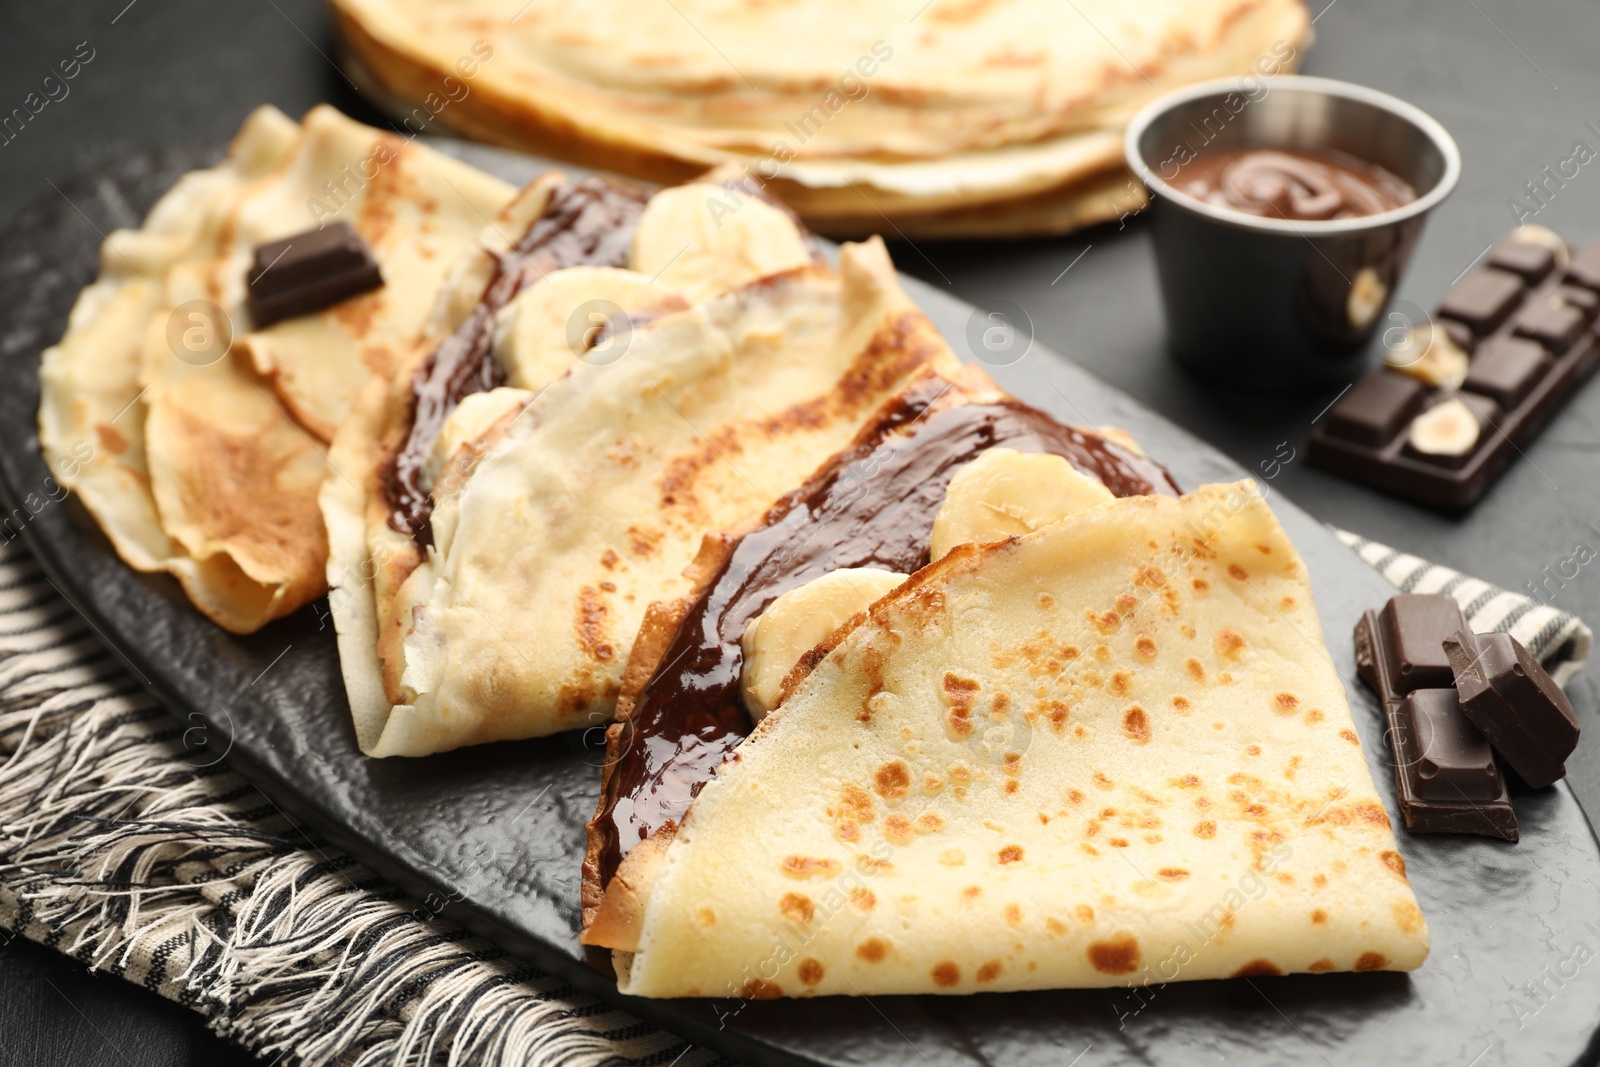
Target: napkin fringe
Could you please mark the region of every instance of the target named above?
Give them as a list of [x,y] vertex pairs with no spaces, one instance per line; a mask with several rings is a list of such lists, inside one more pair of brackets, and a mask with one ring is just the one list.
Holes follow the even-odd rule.
[[314,1065],[551,1064],[565,1067],[710,1063],[713,1057],[516,961],[452,923],[447,898],[413,901],[301,828],[245,780],[184,743],[185,728],[134,686],[76,616],[40,618],[42,577],[20,557],[0,555],[0,885],[0,945],[13,930],[101,970],[141,984],[200,1012],[214,1031],[277,1063]]

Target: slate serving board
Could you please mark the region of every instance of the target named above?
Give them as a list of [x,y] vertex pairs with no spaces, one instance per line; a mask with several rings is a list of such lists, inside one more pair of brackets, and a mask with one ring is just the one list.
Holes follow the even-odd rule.
[[[226,758],[276,803],[438,912],[652,1023],[749,1063],[963,1065],[1344,1062],[1403,1062],[1409,1065],[1570,1064],[1600,1057],[1600,908],[1600,847],[1566,784],[1515,798],[1523,840],[1516,847],[1483,838],[1397,836],[1432,933],[1432,956],[1416,973],[1308,976],[1172,984],[1146,989],[764,1002],[634,1000],[585,964],[577,939],[583,827],[598,794],[599,747],[580,735],[484,746],[421,760],[367,760],[356,750],[324,603],[244,638],[226,634],[194,611],[170,578],[137,574],[123,565],[77,500],[52,501],[36,438],[38,353],[60,336],[75,293],[94,276],[102,233],[133,224],[180,173],[218,158],[216,145],[140,153],[71,182],[24,211],[0,239],[0,474],[12,523],[58,587],[138,676],[186,725],[192,763]],[[982,330],[995,320],[927,285],[906,278],[906,287],[965,358],[980,354],[1002,386],[1067,421],[1124,425],[1187,486],[1244,476],[1241,467],[1044,347],[1019,345],[998,356],[981,346]],[[1354,677],[1351,630],[1362,609],[1382,603],[1390,588],[1310,517],[1276,494],[1270,500],[1309,566],[1330,654],[1345,680],[1368,760],[1392,818],[1396,818],[1392,772],[1377,706]],[[516,182],[542,169],[537,160],[454,143],[446,149]]]

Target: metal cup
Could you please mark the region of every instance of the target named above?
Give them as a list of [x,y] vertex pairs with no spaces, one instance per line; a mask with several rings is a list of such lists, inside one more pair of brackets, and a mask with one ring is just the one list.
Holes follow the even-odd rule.
[[[1194,85],[1152,101],[1132,119],[1125,136],[1126,161],[1150,192],[1153,237],[1171,350],[1178,361],[1209,381],[1257,391],[1301,391],[1350,381],[1363,369],[1367,348],[1402,277],[1427,213],[1453,190],[1460,173],[1460,152],[1445,128],[1422,111],[1388,94],[1331,79],[1284,75],[1266,79],[1225,79]],[[1259,217],[1206,203],[1174,187],[1186,164],[1203,154],[1245,148],[1334,150],[1384,167],[1417,189],[1417,199],[1394,210],[1360,218],[1314,221]]]

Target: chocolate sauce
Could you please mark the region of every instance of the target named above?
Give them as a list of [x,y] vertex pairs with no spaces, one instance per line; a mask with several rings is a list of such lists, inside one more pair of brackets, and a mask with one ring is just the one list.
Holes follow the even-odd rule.
[[422,467],[447,417],[466,396],[506,384],[506,371],[493,356],[495,315],[527,285],[556,270],[582,265],[624,267],[636,225],[650,194],[643,188],[598,178],[587,178],[557,186],[545,209],[510,252],[497,254],[494,275],[475,309],[414,373],[409,427],[399,449],[386,464],[383,479],[390,510],[390,526],[425,546],[431,542],[431,496],[422,483]]
[[931,528],[955,470],[995,445],[1062,456],[1078,469],[1099,479],[1117,496],[1178,492],[1166,470],[1088,431],[1062,425],[1043,412],[1009,398],[995,403],[931,407],[946,384],[933,379],[915,385],[889,404],[846,450],[768,511],[760,527],[740,538],[722,567],[689,608],[660,662],[665,665],[646,683],[613,746],[614,761],[606,780],[603,804],[591,825],[591,840],[597,839],[600,886],[607,884],[628,851],[656,831],[678,820],[715,769],[753,728],[740,696],[743,632],[778,596],[834,569],[873,566],[910,574],[928,563]]
[[1417,193],[1412,186],[1383,167],[1334,151],[1243,149],[1204,154],[1184,165],[1177,186],[1183,191],[1210,204],[1257,216],[1302,221],[1355,218],[1378,214],[1414,201]]

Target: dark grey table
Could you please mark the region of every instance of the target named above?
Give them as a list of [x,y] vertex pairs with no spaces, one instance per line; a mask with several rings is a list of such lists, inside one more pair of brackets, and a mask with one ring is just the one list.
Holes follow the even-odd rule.
[[[1006,299],[1025,309],[1037,337],[1226,451],[1323,519],[1519,590],[1555,574],[1580,543],[1600,551],[1600,385],[1589,387],[1468,517],[1446,518],[1335,479],[1304,464],[1304,438],[1332,395],[1287,401],[1214,392],[1176,370],[1167,358],[1147,236],[1136,218],[1064,239],[1020,243],[896,244],[900,267],[973,302]],[[182,139],[225,139],[253,106],[270,101],[293,115],[324,99],[365,121],[380,122],[335,67],[326,13],[318,0],[33,0],[7,0],[0,32],[0,117],[17,107],[63,59],[92,54],[63,98],[48,105],[0,149],[0,221],[68,175],[138,147]],[[1319,16],[1305,71],[1364,83],[1407,98],[1441,119],[1461,144],[1466,169],[1458,192],[1434,216],[1399,295],[1426,307],[1514,221],[1507,202],[1581,140],[1600,151],[1600,78],[1593,47],[1600,38],[1600,4],[1578,0],[1543,0],[1537,5],[1483,0],[1310,0]],[[91,1063],[149,1065],[254,1063],[210,1036],[182,1009],[17,939],[0,951],[0,1067]],[[1580,241],[1600,237],[1600,159],[1550,195],[1535,220]],[[1573,782],[1589,813],[1600,813],[1596,684],[1585,676],[1572,689],[1589,737],[1571,766]],[[1547,582],[1547,600],[1600,622],[1600,568],[1592,564],[1569,580]]]

